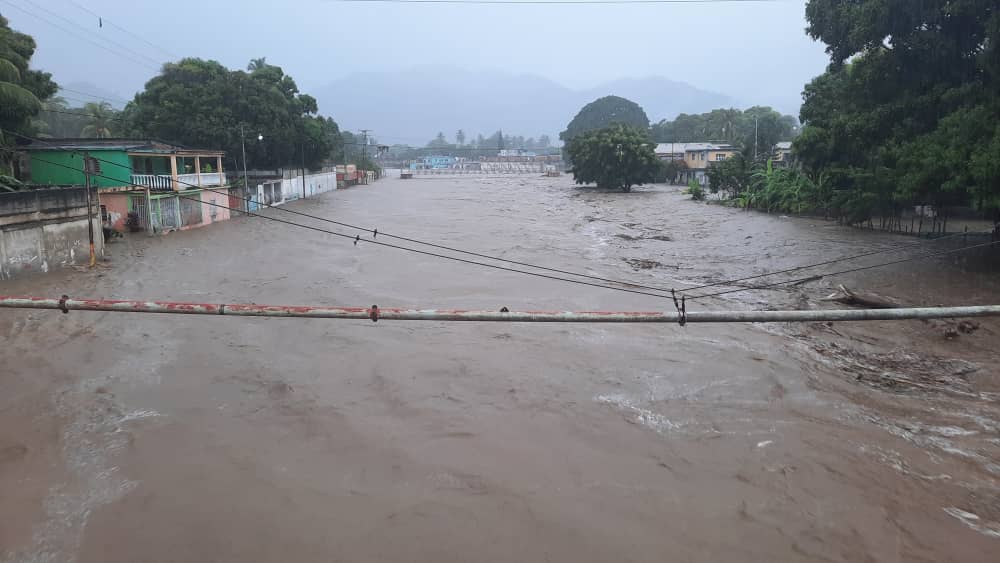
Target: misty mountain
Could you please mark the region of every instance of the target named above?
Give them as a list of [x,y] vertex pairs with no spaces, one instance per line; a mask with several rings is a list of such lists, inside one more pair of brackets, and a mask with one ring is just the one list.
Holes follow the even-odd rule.
[[396,72],[363,72],[353,74],[311,92],[317,98],[321,112],[334,118],[344,130],[372,129],[379,142],[390,144],[398,143],[422,146],[441,130],[453,142],[456,130],[463,129],[467,136],[474,139],[477,134],[488,136],[500,128],[507,134],[533,137],[548,134],[554,141],[583,105],[605,95],[618,95],[634,101],[643,107],[652,122],[675,117],[680,113],[698,113],[735,104],[728,96],[699,89],[691,85],[659,77],[618,80],[583,90],[574,90],[535,75],[484,71],[473,71],[442,67],[422,67]]

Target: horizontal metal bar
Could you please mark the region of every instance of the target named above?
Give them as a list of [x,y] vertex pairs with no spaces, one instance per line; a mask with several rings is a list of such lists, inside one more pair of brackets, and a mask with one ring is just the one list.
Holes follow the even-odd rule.
[[[533,311],[516,312],[386,308],[286,306],[246,304],[217,304],[159,301],[67,299],[0,296],[0,308],[13,308],[148,313],[275,317],[428,321],[632,323],[679,323],[680,317],[678,312]],[[878,309],[844,310],[734,311],[695,311],[685,313],[685,323],[861,321],[1000,316],[1000,305],[977,306]]]

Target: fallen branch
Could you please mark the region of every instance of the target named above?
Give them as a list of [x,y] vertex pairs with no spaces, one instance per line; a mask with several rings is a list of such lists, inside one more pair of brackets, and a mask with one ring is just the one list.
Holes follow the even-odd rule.
[[821,300],[826,301],[832,301],[844,304],[864,307],[874,309],[881,309],[900,308],[904,306],[890,298],[867,292],[858,292],[850,290],[843,285],[838,286],[839,291],[832,294]]

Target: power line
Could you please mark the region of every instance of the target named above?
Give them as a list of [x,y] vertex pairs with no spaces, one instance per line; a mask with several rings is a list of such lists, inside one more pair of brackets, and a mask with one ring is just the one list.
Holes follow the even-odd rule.
[[[604,282],[667,293],[673,291],[672,289],[607,278],[533,264],[461,249],[384,232],[311,214],[259,202],[248,197],[238,199],[264,207],[356,230],[438,249],[521,266]],[[913,243],[879,250],[866,252],[839,258],[746,277],[732,279],[685,288],[681,292],[688,292],[709,287],[732,285],[740,282],[813,268],[875,255],[900,251],[922,246],[922,243]],[[758,288],[766,288],[789,283],[795,283],[835,274],[817,275],[748,288],[744,287],[726,291],[692,297],[692,299],[712,296]],[[228,192],[219,191],[178,180],[179,184],[227,196]],[[112,161],[93,157],[99,161],[124,168],[131,168],[126,165]],[[969,233],[955,233],[934,239],[935,242],[946,239],[965,235]],[[16,136],[30,140],[51,144],[50,142],[13,133]]]
[[765,289],[785,284],[809,281],[819,278],[828,277],[849,273],[868,270],[922,259],[929,258],[1000,244],[1000,240],[936,252],[922,254],[888,262],[854,268],[823,274],[779,282],[758,286],[728,290],[714,293],[700,295],[689,297],[688,300],[690,301],[742,291]]
[[97,100],[102,101],[114,101],[126,103],[130,101],[119,98],[101,96],[65,87],[66,86],[59,86],[59,91],[65,91],[74,93],[97,99]]
[[[401,250],[462,263],[547,279],[617,291],[667,299],[671,296],[661,294],[611,286],[523,270],[436,253],[370,239],[361,239],[360,235],[356,236],[278,218],[238,209],[212,202],[205,202],[199,198],[195,198],[175,193],[175,197],[189,200],[240,213],[331,235],[351,240],[356,243],[363,242],[374,245]],[[71,166],[39,158],[33,156],[33,160],[73,170],[78,170]],[[121,181],[119,179],[99,174],[91,173],[91,177]],[[122,182],[126,185],[141,188],[146,186],[129,182]]]
[[[605,285],[522,270],[416,249],[369,239],[361,239],[359,235],[353,237],[348,234],[303,224],[242,210],[176,193],[176,197],[207,204],[213,206],[310,230],[352,240],[356,243],[363,241],[371,244],[478,266],[558,281],[647,296],[662,298],[672,298],[667,295]],[[1000,244],[999,240],[942,251],[923,254],[898,260],[824,274],[819,277],[827,277],[872,269],[979,248]],[[741,288],[691,297],[690,300],[702,299],[740,291],[760,289],[815,279],[817,275],[803,278],[788,280],[751,288]],[[39,161],[76,171],[74,167],[38,158]],[[91,174],[91,176],[119,181],[118,179],[98,174]],[[143,188],[140,184],[128,183],[128,185]]]
[[134,63],[144,67],[159,70],[158,67],[155,67],[140,59],[126,55],[126,53],[115,50],[103,44],[94,41],[85,35],[83,35],[32,12],[19,5],[15,4],[9,0],[0,0],[28,15],[38,19],[52,26],[76,37],[93,45],[116,54]]
[[[124,45],[106,37],[100,37],[100,39],[126,52],[148,61],[159,66],[159,61],[142,53],[136,51]],[[80,24],[30,1],[26,0],[26,3],[68,24],[81,29],[86,33],[90,33],[90,30]]]
[[752,3],[774,3],[788,0],[329,0],[338,3],[388,3],[411,4],[449,4],[490,5],[585,5],[590,4],[594,5],[661,4],[729,4]]
[[160,46],[151,42],[147,39],[124,28],[103,17],[99,14],[81,5],[73,0],[66,0],[71,4],[72,4],[81,10],[93,16],[98,18],[100,25],[107,24],[143,42],[148,45],[157,49],[173,58],[180,58],[179,56]]

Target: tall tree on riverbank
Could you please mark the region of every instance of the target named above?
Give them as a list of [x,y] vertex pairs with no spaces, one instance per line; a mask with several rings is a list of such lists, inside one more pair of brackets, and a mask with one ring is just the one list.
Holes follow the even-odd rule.
[[339,151],[337,140],[339,132],[334,122],[317,114],[317,103],[313,97],[299,92],[295,81],[278,67],[267,63],[263,57],[250,62],[251,72],[231,71],[216,61],[187,58],[174,63],[167,63],[159,75],[150,80],[123,112],[132,134],[152,137],[196,147],[221,148],[231,155],[240,155],[244,142],[250,167],[271,168],[291,165],[298,167],[304,160],[307,167],[315,168]]
[[1000,129],[996,117],[1000,113],[1000,11],[995,0],[926,0],[904,3],[897,0],[859,0],[848,3],[837,0],[810,0],[807,6],[808,34],[826,44],[831,61],[827,71],[806,86],[801,117],[806,126],[794,145],[799,159],[809,170],[826,173],[832,179],[834,207],[851,216],[876,213],[891,217],[904,206],[916,204],[971,204],[983,209],[1000,210]]
[[576,184],[596,183],[600,188],[630,191],[632,186],[653,182],[657,173],[660,169],[660,162],[655,155],[654,146],[650,141],[645,129],[639,129],[620,124],[616,124],[606,128],[587,132],[576,136],[568,144],[567,151],[573,163],[573,173]]
[[560,139],[567,143],[576,137],[590,131],[602,129],[618,124],[644,131],[649,128],[649,120],[644,110],[636,103],[624,98],[616,96],[605,96],[585,105],[577,114],[560,135]]

